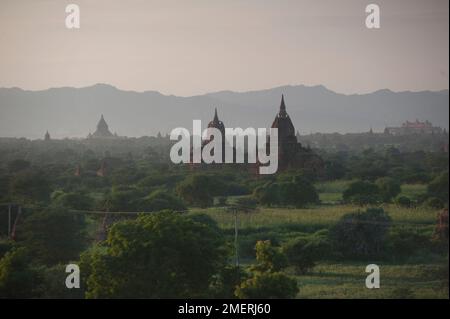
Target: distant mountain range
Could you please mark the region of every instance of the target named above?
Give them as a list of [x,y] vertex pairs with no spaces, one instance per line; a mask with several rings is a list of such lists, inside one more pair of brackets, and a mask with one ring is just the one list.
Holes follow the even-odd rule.
[[189,97],[182,97],[161,94],[155,91],[138,92],[121,90],[107,84],[99,84],[81,88],[62,87],[38,91],[29,91],[16,88],[0,88],[0,137],[17,137],[42,138],[47,129],[55,138],[70,137],[84,137],[95,130],[98,121],[103,113],[111,131],[123,136],[134,136],[155,135],[159,132],[166,134],[176,127],[185,127],[192,130],[192,119],[201,119],[205,127],[213,117],[215,106],[221,119],[227,127],[269,127],[278,111],[281,95],[284,94],[288,112],[296,128],[300,133],[319,132],[329,133],[364,132],[371,128],[375,131],[382,131],[385,126],[397,126],[407,120],[429,120],[432,124],[449,129],[449,91],[393,92],[389,90],[380,90],[372,93],[347,95],[334,92],[322,86],[284,86],[264,90],[245,92],[224,91]]

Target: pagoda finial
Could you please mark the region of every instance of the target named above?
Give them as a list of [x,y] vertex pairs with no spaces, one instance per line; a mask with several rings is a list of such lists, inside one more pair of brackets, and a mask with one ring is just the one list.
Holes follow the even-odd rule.
[[280,110],[279,114],[282,116],[286,116],[287,115],[286,110],[286,108],[284,100],[284,94],[282,94],[282,96],[280,106]]

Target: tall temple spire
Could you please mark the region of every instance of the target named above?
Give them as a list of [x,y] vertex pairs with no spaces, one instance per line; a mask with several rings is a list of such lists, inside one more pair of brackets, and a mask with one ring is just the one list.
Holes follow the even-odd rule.
[[287,116],[286,108],[284,100],[284,94],[282,94],[282,98],[281,99],[279,115],[283,117]]
[[215,108],[215,111],[213,120],[209,122],[208,127],[208,128],[215,127],[213,128],[218,128],[219,130],[224,132],[225,130],[224,124],[219,120],[218,115],[217,108]]

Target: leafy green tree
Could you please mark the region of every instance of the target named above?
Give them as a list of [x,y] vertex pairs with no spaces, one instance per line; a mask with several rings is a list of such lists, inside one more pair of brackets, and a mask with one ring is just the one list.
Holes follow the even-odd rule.
[[121,186],[119,187],[113,187],[111,193],[108,195],[104,204],[105,207],[103,209],[107,208],[111,211],[115,211],[132,212],[138,210],[138,204],[142,197],[142,193],[139,189],[132,187]]
[[390,232],[389,237],[387,243],[388,248],[391,253],[390,255],[397,258],[402,258],[403,257],[407,258],[423,250],[431,248],[431,238],[419,232],[415,229],[404,227],[398,227],[400,228],[395,228]]
[[215,278],[212,284],[212,295],[214,298],[227,299],[231,299],[236,298],[235,292],[242,282],[248,278],[246,272],[241,268],[237,266],[228,266],[224,268],[220,272]]
[[319,198],[316,189],[310,181],[301,175],[298,175],[293,177],[288,177],[284,176],[279,182],[269,182],[255,189],[254,196],[260,204],[269,206],[276,205],[282,205],[299,207],[303,207],[309,204],[318,202]]
[[331,230],[331,237],[336,250],[345,256],[354,257],[371,257],[379,255],[387,238],[389,228],[391,224],[391,219],[387,213],[381,208],[368,208],[363,212],[359,211],[354,213],[350,213],[343,216]]
[[25,218],[24,222],[18,229],[19,243],[28,248],[31,255],[35,260],[46,265],[53,265],[60,262],[62,263],[78,259],[80,251],[85,248],[86,242],[84,231],[85,231],[85,220],[83,215],[66,213],[58,208],[51,208],[44,211],[33,213]]
[[9,194],[10,176],[0,174],[0,202],[10,202]]
[[8,167],[8,171],[14,173],[18,172],[22,170],[30,168],[31,164],[30,162],[22,159],[18,159],[8,162],[7,167]]
[[340,159],[332,159],[334,160],[329,160],[325,162],[325,175],[328,181],[329,180],[335,180],[344,178],[346,171],[346,169],[344,165],[338,160]]
[[263,185],[256,188],[255,188],[254,192],[254,196],[261,205],[265,205],[270,207],[270,206],[278,204],[280,202],[280,198],[279,189],[278,183],[268,182],[267,183]]
[[307,271],[314,267],[317,261],[326,256],[330,249],[330,246],[328,242],[327,237],[323,232],[314,233],[316,234],[296,238],[284,244],[282,248],[283,253],[286,255],[289,265],[294,266],[298,273],[303,274],[307,273]]
[[226,206],[227,202],[227,197],[225,196],[220,196],[217,198],[216,205],[216,206],[223,207],[221,206]]
[[434,209],[440,209],[444,208],[444,203],[440,198],[436,197],[428,197],[423,203],[424,206],[427,207]]
[[64,193],[56,195],[52,201],[55,206],[59,206],[63,208],[69,209],[80,210],[91,210],[94,206],[94,200],[89,196],[82,193],[76,192],[72,192],[68,193]]
[[448,204],[449,198],[449,174],[448,170],[447,170],[438,175],[438,176],[431,181],[427,188],[427,192],[430,196],[439,198],[443,202]]
[[430,181],[430,175],[423,172],[415,172],[413,169],[412,171],[407,173],[408,174],[404,174],[401,179],[404,183],[413,184],[420,183],[418,184],[427,183]]
[[5,239],[4,240],[0,240],[0,259],[8,252],[14,248],[15,244],[15,242],[11,240]]
[[397,196],[395,199],[395,204],[401,207],[406,207],[408,208],[412,206],[413,204],[411,200],[408,197],[404,196]]
[[299,290],[297,284],[296,280],[280,272],[260,272],[262,273],[257,273],[251,278],[245,281],[237,288],[235,293],[238,298],[243,299],[284,299],[295,298]]
[[256,256],[256,265],[252,267],[252,270],[261,272],[266,271],[271,272],[275,272],[279,271],[284,268],[287,264],[286,256],[282,252],[280,248],[272,246],[270,239],[265,241],[258,241],[255,246]]
[[280,197],[282,202],[287,205],[292,205],[298,207],[303,207],[308,204],[313,203],[319,202],[319,198],[316,190],[312,183],[307,179],[300,175],[296,175],[298,176],[293,177],[291,182],[285,183],[280,184]]
[[34,201],[42,202],[46,202],[49,200],[50,192],[50,183],[48,179],[41,171],[36,170],[23,170],[16,174],[12,179],[10,183],[10,187],[11,197],[16,201],[20,201],[23,203],[36,202]]
[[226,258],[222,236],[212,227],[177,213],[167,212],[162,212],[149,215],[143,215],[134,220],[123,221],[113,225],[108,235],[105,249],[97,250],[83,257],[82,270],[87,276],[85,280],[87,285],[86,297],[91,298],[194,298],[207,297],[210,293],[209,288],[214,276],[225,266]]
[[380,194],[384,202],[389,202],[401,192],[401,184],[394,179],[389,177],[384,177],[376,180],[375,184],[377,185],[380,191]]
[[244,212],[248,213],[257,211],[257,205],[258,203],[256,199],[255,199],[251,196],[244,196],[236,199],[232,206],[233,206],[240,212]]
[[189,205],[203,207],[213,206],[213,197],[216,192],[215,189],[218,186],[214,185],[214,180],[210,177],[205,175],[194,175],[188,177],[177,185],[177,192],[184,201]]
[[146,197],[138,201],[137,207],[139,211],[160,211],[165,209],[176,210],[178,211],[187,209],[182,201],[179,198],[164,190],[156,190]]
[[357,181],[350,183],[343,193],[343,199],[345,202],[360,205],[360,206],[370,204],[374,204],[382,200],[381,195],[379,187],[375,184],[367,181]]
[[50,267],[39,265],[36,269],[39,273],[41,280],[41,284],[36,287],[36,292],[39,298],[48,299],[84,299],[84,288],[81,284],[80,289],[68,289],[65,284],[65,281],[68,275],[65,270],[66,270],[66,264],[57,264]]
[[184,216],[187,218],[197,223],[208,226],[211,230],[219,234],[221,233],[221,231],[215,220],[210,216],[206,214],[202,213],[193,213],[195,214],[191,214]]
[[17,298],[32,298],[37,296],[35,290],[41,283],[41,279],[37,271],[30,266],[30,259],[25,248],[21,248],[10,250],[3,258],[0,259],[0,298],[16,299]]

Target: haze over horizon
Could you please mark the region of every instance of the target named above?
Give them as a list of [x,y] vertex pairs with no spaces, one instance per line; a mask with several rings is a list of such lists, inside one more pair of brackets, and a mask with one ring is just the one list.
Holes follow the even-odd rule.
[[245,92],[220,91],[197,96],[185,97],[165,95],[155,91],[138,92],[121,90],[109,85],[99,84],[93,86],[78,88],[66,87],[40,91],[27,91],[11,88],[0,88],[0,136],[41,138],[47,129],[53,137],[84,137],[94,130],[99,118],[102,113],[113,131],[121,135],[133,137],[155,135],[159,132],[166,133],[177,127],[191,128],[193,119],[200,119],[204,126],[213,118],[214,107],[218,108],[220,118],[227,127],[269,127],[279,107],[281,95],[284,94],[287,110],[297,130],[302,134],[312,132],[333,133],[366,132],[371,128],[375,131],[382,131],[387,126],[397,126],[407,120],[429,120],[435,125],[448,128],[449,108],[449,90],[434,92],[429,91],[415,92],[393,92],[389,90],[379,90],[373,93],[357,95],[346,95],[337,93],[322,86],[283,86],[264,90]]
[[381,29],[371,31],[365,27],[365,6],[373,1],[348,0],[342,1],[290,1],[214,1],[194,0],[178,1],[170,0],[160,1],[76,0],[81,12],[81,29],[69,30],[64,26],[66,1],[3,0],[0,4],[0,44],[3,48],[0,63],[0,87],[18,87],[28,90],[42,90],[52,87],[85,87],[100,83],[108,83],[120,89],[137,91],[156,90],[166,95],[193,96],[224,90],[242,92],[277,87],[286,83],[301,83],[308,86],[323,85],[332,91],[347,94],[362,94],[386,88],[394,91],[448,90],[448,46],[448,0],[380,0],[375,2],[381,7]]
[[155,92],[165,96],[188,97],[204,96],[205,95],[225,92],[236,93],[249,93],[261,91],[268,91],[274,89],[284,88],[289,87],[304,87],[308,88],[321,87],[331,92],[343,95],[363,95],[375,93],[381,91],[389,91],[394,93],[411,92],[436,92],[449,91],[449,88],[440,89],[436,90],[425,89],[421,90],[400,90],[396,91],[389,88],[382,88],[376,89],[372,91],[361,93],[351,93],[339,92],[331,89],[321,84],[314,85],[296,84],[288,84],[280,85],[273,87],[262,88],[251,90],[239,90],[223,89],[209,92],[205,92],[201,94],[191,95],[179,95],[168,92],[169,93],[163,93],[157,89],[150,89],[152,88],[141,90],[126,89],[107,83],[100,83],[94,83],[94,84],[79,86],[55,86],[46,88],[36,89],[27,89],[20,87],[16,86],[4,87],[0,87],[0,89],[19,89],[24,91],[35,92],[47,91],[47,90],[67,88],[80,89],[93,87],[98,86],[102,86],[111,87],[118,90],[123,91],[139,93],[151,92]]

